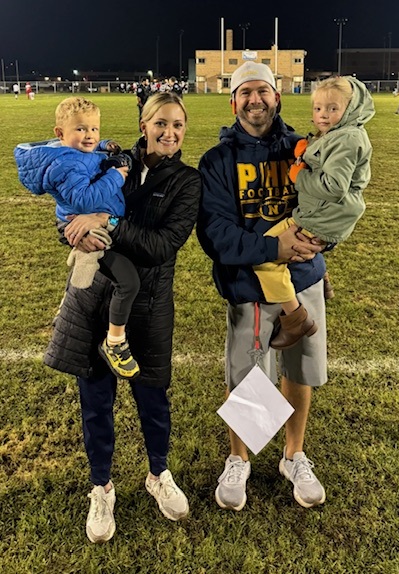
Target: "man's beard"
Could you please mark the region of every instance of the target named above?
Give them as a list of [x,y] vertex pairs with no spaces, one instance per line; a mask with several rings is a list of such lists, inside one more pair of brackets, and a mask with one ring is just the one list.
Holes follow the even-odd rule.
[[270,127],[276,114],[276,107],[271,108],[266,106],[266,114],[262,114],[262,115],[258,117],[250,115],[246,109],[240,110],[237,112],[237,116],[242,122],[247,123],[253,127],[258,128],[263,127],[267,128]]

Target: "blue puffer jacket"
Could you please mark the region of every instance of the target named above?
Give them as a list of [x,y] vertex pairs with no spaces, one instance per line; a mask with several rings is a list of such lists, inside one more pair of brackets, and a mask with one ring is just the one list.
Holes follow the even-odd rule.
[[[20,144],[13,150],[18,169],[19,178],[22,184],[33,193],[37,195],[48,193],[52,195],[57,202],[56,211],[57,218],[66,221],[66,215],[99,212],[109,213],[119,216],[124,215],[125,205],[122,189],[124,182],[123,176],[115,169],[102,170],[101,165],[106,155],[100,151],[86,153],[61,145],[58,139],[41,142]],[[106,141],[102,141],[97,149],[105,149]]]
[[[297,192],[288,177],[288,170],[294,159],[293,148],[300,137],[276,115],[271,131],[264,139],[255,138],[244,131],[238,119],[232,128],[222,128],[220,135],[221,142],[202,157],[199,168],[203,178],[203,190],[197,227],[197,235],[204,250],[213,261],[213,275],[219,293],[233,305],[257,301],[264,302],[264,296],[252,266],[277,259],[278,238],[264,237],[264,233],[279,221],[290,215],[297,204]],[[302,263],[294,263],[289,266],[296,291],[300,292],[319,281],[325,272],[324,256],[318,254],[313,260]]]

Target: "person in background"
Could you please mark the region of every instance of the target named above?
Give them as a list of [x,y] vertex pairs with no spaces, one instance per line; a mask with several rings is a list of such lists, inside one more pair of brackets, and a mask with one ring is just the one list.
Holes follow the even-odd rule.
[[[323,288],[324,260],[320,253],[322,246],[312,243],[294,224],[277,237],[265,236],[265,232],[287,216],[297,205],[297,193],[287,171],[294,160],[294,149],[300,137],[280,117],[281,104],[274,77],[268,65],[247,61],[231,75],[231,106],[237,120],[231,128],[222,128],[218,145],[207,151],[201,159],[199,168],[203,178],[203,190],[197,227],[198,238],[204,250],[213,261],[213,274],[219,293],[228,302],[225,368],[227,396],[258,362],[272,381],[277,382],[276,353],[268,344],[281,310],[281,305],[267,303],[254,270],[255,265],[280,259],[289,260],[291,274],[298,298],[318,323],[318,332],[311,337],[302,338],[296,346],[280,355],[281,392],[296,410],[285,425],[285,445],[279,465],[279,472],[293,484],[293,494],[296,501],[306,508],[325,503],[325,490],[313,471],[313,464],[304,451],[304,438],[311,402],[312,387],[319,387],[327,381],[325,307]],[[215,493],[216,501],[221,508],[240,511],[247,503],[246,485],[251,469],[247,448],[239,437],[229,428],[230,450]],[[256,339],[261,343],[262,357],[253,352]]]
[[[151,96],[144,106],[140,125],[142,136],[129,152],[132,163],[124,188],[126,203],[125,215],[119,218],[110,234],[114,247],[134,263],[140,278],[140,289],[134,301],[127,327],[129,345],[140,366],[140,374],[129,382],[138,411],[149,463],[149,472],[145,481],[145,488],[155,499],[165,517],[174,521],[186,518],[190,509],[184,492],[176,485],[167,463],[171,426],[168,390],[171,380],[172,341],[174,321],[173,283],[177,253],[190,236],[197,218],[202,178],[197,170],[184,164],[180,159],[187,123],[187,115],[182,100],[172,92]],[[97,273],[91,287],[85,290],[77,290],[69,284],[44,361],[48,366],[77,376],[80,394],[84,440],[91,471],[92,490],[89,495],[91,502],[86,524],[87,537],[94,543],[109,541],[115,533],[114,505],[116,500],[115,487],[110,478],[115,439],[113,409],[116,396],[116,377],[98,355],[98,344],[104,336],[111,285],[108,279]],[[64,230],[69,243],[84,251],[104,250],[104,244],[89,232],[107,228],[109,216],[106,212],[76,216]],[[80,364],[74,360],[78,353]],[[135,472],[133,460],[131,472]]]
[[145,104],[151,94],[150,81],[146,78],[141,80],[137,86],[136,91],[137,104],[139,115],[139,130],[141,123],[140,125],[142,115],[142,111]]
[[[393,96],[396,97],[399,95],[399,91],[397,87],[396,86],[393,90]],[[399,114],[399,105],[397,109],[394,113],[396,114]]]
[[170,91],[171,91],[175,93],[180,97],[182,98],[183,96],[183,92],[182,88],[180,84],[177,80],[175,76],[171,76],[168,81]]
[[[363,193],[369,182],[371,175],[370,164],[372,148],[364,125],[373,117],[375,112],[372,98],[364,83],[352,77],[332,77],[319,83],[312,94],[313,114],[313,124],[317,131],[315,135],[299,141],[294,151],[296,162],[290,167],[289,176],[298,193],[298,206],[292,211],[292,217],[283,220],[267,231],[267,235],[277,236],[294,224],[302,228],[302,232],[313,240],[314,236],[326,248],[331,248],[349,237],[365,209]],[[273,348],[280,350],[291,348],[305,335],[310,336],[316,332],[317,325],[297,299],[287,262],[277,261],[256,265],[255,269],[267,302],[281,302],[280,329],[270,343]]]
[[13,86],[13,91],[15,99],[18,99],[18,97],[20,93],[20,87],[19,83],[14,83]]

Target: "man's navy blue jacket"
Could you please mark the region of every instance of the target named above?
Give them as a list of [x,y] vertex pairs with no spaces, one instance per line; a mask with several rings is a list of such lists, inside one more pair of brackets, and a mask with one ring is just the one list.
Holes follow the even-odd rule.
[[[279,221],[290,216],[297,203],[297,192],[288,177],[288,170],[294,159],[294,147],[301,137],[277,115],[267,136],[261,139],[249,135],[242,127],[238,119],[231,128],[223,127],[220,133],[220,143],[205,153],[200,162],[199,168],[203,178],[203,191],[197,227],[197,235],[203,249],[213,261],[213,276],[220,295],[234,305],[249,302],[266,301],[252,266],[277,259],[278,239],[264,236],[265,232]],[[297,293],[320,281],[325,272],[325,263],[322,255],[318,254],[311,261],[289,264],[291,274]]]

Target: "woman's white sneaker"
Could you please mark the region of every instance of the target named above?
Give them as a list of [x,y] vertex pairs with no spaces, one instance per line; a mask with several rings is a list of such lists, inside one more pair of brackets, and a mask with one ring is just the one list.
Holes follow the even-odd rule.
[[116,499],[115,490],[111,482],[111,489],[106,493],[103,486],[95,486],[88,495],[91,500],[89,511],[86,524],[86,532],[90,541],[94,543],[101,543],[110,540],[114,535],[116,527],[113,512]]
[[171,472],[168,470],[164,470],[155,481],[151,478],[149,473],[145,482],[145,486],[148,492],[155,498],[162,513],[169,519],[175,521],[186,518],[189,512],[189,506],[188,501],[182,490],[174,482]]

